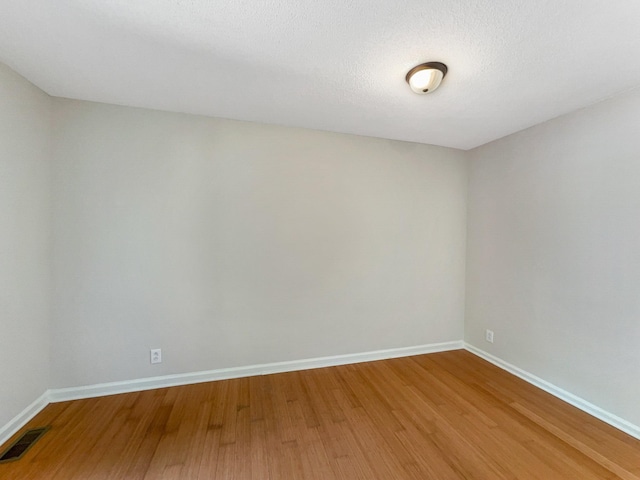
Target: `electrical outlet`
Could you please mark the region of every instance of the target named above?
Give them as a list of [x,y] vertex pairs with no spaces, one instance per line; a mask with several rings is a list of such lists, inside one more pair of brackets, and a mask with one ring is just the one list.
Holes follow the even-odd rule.
[[492,343],[494,343],[494,333],[492,330],[488,330],[487,328],[485,338],[487,342]]
[[151,364],[157,364],[162,362],[162,353],[161,349],[157,348],[159,349],[151,349],[150,352],[150,358]]

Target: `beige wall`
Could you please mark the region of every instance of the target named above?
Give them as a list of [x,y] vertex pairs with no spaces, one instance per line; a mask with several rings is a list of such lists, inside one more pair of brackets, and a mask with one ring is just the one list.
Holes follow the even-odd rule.
[[[0,384],[0,426],[9,421],[46,389],[219,368],[458,340],[465,334],[465,340],[639,426],[640,269],[640,158],[640,92],[635,91],[467,152],[413,144],[49,98],[5,67],[0,65]],[[148,358],[149,347],[163,347],[164,363],[151,367]],[[484,329],[495,330],[495,344],[484,343]]]
[[[54,219],[55,299],[53,339],[55,388],[185,372],[352,353],[457,340],[463,337],[466,200],[466,160],[463,152],[438,147],[57,99],[54,107],[55,143]],[[149,365],[149,347],[162,347],[164,358],[162,365]]]
[[5,66],[0,63],[0,438],[3,427],[44,392],[49,386],[49,359],[50,235],[50,101],[49,97]]
[[[640,425],[640,125],[640,89],[494,142],[471,152],[468,222],[466,341],[489,352],[635,424]],[[495,344],[484,342],[484,332],[487,328],[495,331]]]

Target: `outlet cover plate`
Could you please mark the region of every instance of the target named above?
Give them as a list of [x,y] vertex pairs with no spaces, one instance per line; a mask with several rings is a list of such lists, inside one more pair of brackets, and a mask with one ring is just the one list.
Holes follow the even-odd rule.
[[162,363],[162,353],[161,349],[151,349],[150,352],[150,358],[151,364],[155,364]]
[[494,333],[492,330],[488,330],[487,328],[485,338],[487,342],[492,343],[494,343]]

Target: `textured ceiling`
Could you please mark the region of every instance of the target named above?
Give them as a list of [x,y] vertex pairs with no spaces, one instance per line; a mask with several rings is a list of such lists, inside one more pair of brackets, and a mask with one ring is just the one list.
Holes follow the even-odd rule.
[[[404,140],[468,149],[640,85],[640,2],[633,0],[472,0],[327,0],[310,3],[298,0],[0,0],[0,59],[51,95],[87,100]],[[450,71],[437,92],[423,97],[411,92],[403,77],[414,64],[438,60],[447,64]]]

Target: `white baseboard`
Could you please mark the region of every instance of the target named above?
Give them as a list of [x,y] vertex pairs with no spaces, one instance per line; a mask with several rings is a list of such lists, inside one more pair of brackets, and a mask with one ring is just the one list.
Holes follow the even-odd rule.
[[463,347],[470,352],[511,373],[539,388],[585,412],[626,433],[640,440],[640,427],[597,406],[538,377],[482,350],[466,342]]
[[0,446],[7,441],[38,413],[50,403],[139,391],[227,379],[286,372],[334,366],[446,351],[455,350],[464,348],[464,342],[460,341],[449,342],[359,353],[255,365],[138,379],[77,387],[47,390],[41,396],[5,425],[0,428]]
[[359,353],[256,365],[229,368],[162,376],[76,387],[49,390],[48,399],[52,402],[57,402],[154,389],[228,379],[335,366],[416,355],[454,350],[464,348],[464,342],[460,341],[449,342]]
[[45,392],[38,398],[28,406],[20,413],[6,424],[0,428],[0,446],[6,442],[16,433],[29,421],[49,404],[48,392]]
[[38,413],[51,402],[57,402],[139,391],[220,380],[335,366],[455,350],[463,348],[587,413],[640,440],[640,427],[629,422],[595,405],[476,347],[462,341],[450,342],[351,354],[255,365],[163,376],[69,388],[48,390],[7,424],[0,428],[0,446],[4,443]]

